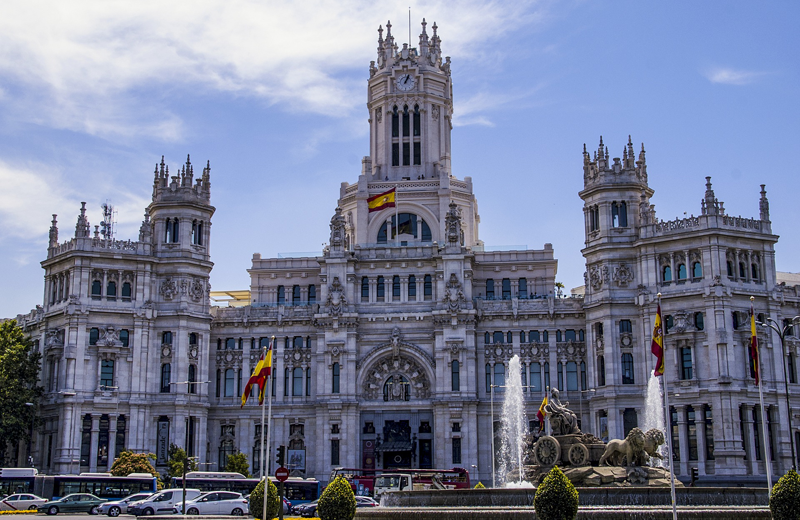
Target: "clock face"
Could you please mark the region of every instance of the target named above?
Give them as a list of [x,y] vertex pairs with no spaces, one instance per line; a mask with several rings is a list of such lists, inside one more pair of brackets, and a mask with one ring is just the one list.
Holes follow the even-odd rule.
[[409,91],[414,88],[416,84],[416,80],[411,74],[407,73],[402,73],[396,80],[396,85],[398,90],[403,91]]

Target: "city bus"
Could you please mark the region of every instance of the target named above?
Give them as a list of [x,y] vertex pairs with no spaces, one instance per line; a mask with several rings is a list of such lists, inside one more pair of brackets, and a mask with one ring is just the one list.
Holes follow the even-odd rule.
[[411,483],[405,484],[414,489],[450,489],[471,488],[469,473],[466,469],[456,467],[448,470],[434,469],[408,469],[396,468],[390,469],[336,468],[331,472],[331,481],[338,476],[343,476],[349,481],[356,495],[375,496],[376,479],[385,474],[397,475],[402,474],[411,477]]
[[157,489],[157,478],[147,473],[134,473],[127,476],[114,476],[109,473],[82,473],[78,475],[41,475],[35,468],[1,468],[0,473],[0,494],[25,493],[32,493],[48,499],[58,499],[71,493],[90,493],[102,498],[113,500],[120,499],[132,494],[147,492],[155,493]]
[[[241,493],[248,496],[260,482],[260,478],[247,478],[240,473],[230,472],[189,472],[186,476],[186,487],[200,490],[201,492],[212,491],[229,491]],[[319,498],[321,491],[320,482],[315,479],[307,479],[296,477],[290,477],[284,483],[284,496],[294,505],[310,502]],[[183,480],[180,476],[173,479],[173,486],[180,489],[183,485]],[[270,477],[274,484],[279,484],[274,477]]]

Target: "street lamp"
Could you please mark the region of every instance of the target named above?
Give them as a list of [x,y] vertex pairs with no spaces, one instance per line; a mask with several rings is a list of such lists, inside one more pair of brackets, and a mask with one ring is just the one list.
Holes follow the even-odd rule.
[[[182,481],[182,512],[185,517],[186,514],[186,476],[188,464],[189,431],[191,423],[190,406],[190,398],[192,387],[187,385],[187,413],[186,432],[184,448],[184,459]],[[169,385],[180,385],[207,384],[211,381],[188,381],[174,382],[170,382]]]
[[27,402],[23,404],[30,409],[31,419],[30,434],[27,445],[27,451],[26,460],[29,465],[33,468],[32,451],[32,442],[34,423],[35,416],[34,403],[30,402]]
[[778,336],[780,340],[782,355],[784,361],[783,366],[785,389],[785,396],[786,400],[789,424],[789,431],[792,455],[792,469],[796,471],[796,450],[794,440],[794,431],[792,425],[792,411],[789,398],[788,375],[786,353],[784,341],[787,334],[792,327],[794,323],[800,321],[800,316],[795,316],[781,329],[775,321],[769,317],[766,318],[767,323],[759,322],[757,324],[765,328],[768,327],[774,331]]

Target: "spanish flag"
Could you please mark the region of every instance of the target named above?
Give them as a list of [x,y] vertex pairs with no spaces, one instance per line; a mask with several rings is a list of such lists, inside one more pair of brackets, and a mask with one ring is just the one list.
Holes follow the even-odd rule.
[[547,405],[548,401],[546,396],[545,396],[541,404],[537,413],[537,417],[540,423],[540,428],[543,428],[544,424],[544,420],[547,414],[546,415],[545,406]]
[[244,407],[251,392],[252,385],[259,385],[259,404],[263,404],[266,387],[267,377],[271,374],[272,362],[273,337],[270,341],[267,353],[262,355],[247,383],[246,387],[241,399],[241,406]]
[[760,378],[760,368],[758,344],[756,329],[756,324],[754,310],[751,302],[750,317],[751,327],[750,358],[750,369],[751,375],[755,380],[755,384],[758,385]]
[[395,207],[396,188],[392,188],[391,190],[375,195],[367,199],[369,212],[379,211],[386,208]]
[[651,347],[652,354],[656,356],[657,360],[655,369],[654,370],[654,375],[661,376],[664,374],[664,364],[663,335],[660,303],[657,308],[657,312],[654,325]]

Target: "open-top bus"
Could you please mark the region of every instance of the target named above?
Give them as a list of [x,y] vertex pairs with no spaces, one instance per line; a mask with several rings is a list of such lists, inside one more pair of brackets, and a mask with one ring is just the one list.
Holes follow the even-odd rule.
[[[238,492],[244,495],[250,494],[260,482],[260,478],[246,478],[241,473],[229,472],[189,472],[186,476],[186,488],[198,489],[203,492],[210,491],[227,491]],[[295,505],[310,502],[319,498],[321,491],[320,482],[315,479],[305,479],[297,477],[290,477],[284,483],[284,496]],[[176,488],[182,487],[182,477],[173,478],[173,483]],[[277,481],[273,477],[269,478],[277,485]]]

